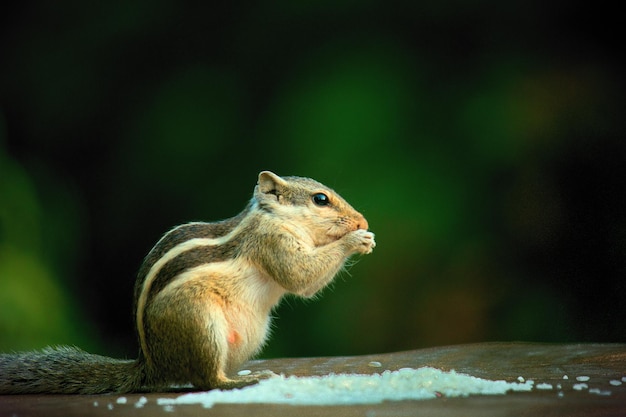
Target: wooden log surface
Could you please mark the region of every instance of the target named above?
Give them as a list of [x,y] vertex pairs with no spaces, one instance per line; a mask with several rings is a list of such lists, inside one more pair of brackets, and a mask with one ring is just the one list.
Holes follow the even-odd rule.
[[[329,415],[346,416],[510,416],[626,416],[626,345],[614,344],[574,344],[482,343],[476,344],[431,348],[405,352],[359,356],[258,360],[248,362],[244,368],[254,371],[271,370],[276,373],[301,376],[337,374],[369,374],[404,368],[434,367],[446,371],[453,370],[486,379],[516,382],[519,377],[553,385],[553,389],[534,389],[529,392],[510,392],[504,395],[479,395],[416,401],[395,401],[376,404],[341,406],[303,406],[268,404],[218,404],[211,408],[204,408],[200,405],[177,405],[172,408],[157,404],[157,398],[176,398],[181,393],[157,393],[124,395],[125,402],[117,395],[74,396],[44,395],[0,396],[0,416],[14,417],[29,416],[187,416],[210,415],[239,416],[279,416],[296,415],[300,417]],[[574,389],[578,376],[587,376],[589,389]],[[144,396],[148,401],[139,409],[135,404]],[[380,362],[382,367],[374,368],[369,365],[373,361]]]

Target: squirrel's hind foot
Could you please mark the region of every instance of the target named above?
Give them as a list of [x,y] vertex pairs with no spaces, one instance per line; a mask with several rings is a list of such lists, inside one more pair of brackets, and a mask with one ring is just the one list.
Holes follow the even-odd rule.
[[232,378],[225,378],[218,382],[217,386],[211,387],[211,389],[217,389],[226,390],[243,388],[249,386],[254,385],[258,383],[262,380],[272,378],[279,377],[279,375],[269,370],[255,372],[248,375],[240,375],[231,379]]

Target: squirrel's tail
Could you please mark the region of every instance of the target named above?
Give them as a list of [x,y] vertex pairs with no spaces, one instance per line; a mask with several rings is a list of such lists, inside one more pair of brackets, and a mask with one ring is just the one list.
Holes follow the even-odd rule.
[[34,394],[38,393],[55,394],[95,394],[111,392],[118,393],[134,392],[141,389],[143,378],[143,368],[139,361],[125,360],[119,360],[88,353],[73,347],[56,347],[34,352],[27,352],[0,355],[0,394]]

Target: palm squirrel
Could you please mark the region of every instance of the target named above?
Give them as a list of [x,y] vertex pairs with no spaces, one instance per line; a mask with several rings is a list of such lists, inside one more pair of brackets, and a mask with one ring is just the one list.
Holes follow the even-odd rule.
[[259,351],[268,336],[271,310],[287,292],[309,298],[329,284],[352,254],[370,254],[375,246],[374,234],[368,231],[367,220],[334,191],[312,179],[299,177],[281,177],[268,171],[259,174],[252,198],[244,210],[233,218],[213,223],[194,222],[175,227],[162,237],[146,257],[139,271],[134,292],[134,309],[140,352],[137,360],[120,360],[87,353],[74,347],[50,347],[40,351],[0,355],[0,394],[48,393],[53,394],[83,394],[144,392],[166,390],[174,385],[192,384],[195,389],[233,388],[253,384],[267,375],[230,376],[247,360]]

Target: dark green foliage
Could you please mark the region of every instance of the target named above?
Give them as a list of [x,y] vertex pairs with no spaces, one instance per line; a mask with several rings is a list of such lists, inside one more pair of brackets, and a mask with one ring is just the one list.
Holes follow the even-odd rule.
[[213,221],[233,216],[244,209],[259,171],[267,168],[281,175],[311,176],[335,189],[366,216],[379,244],[373,254],[361,260],[315,303],[287,300],[277,312],[276,328],[264,356],[348,354],[408,349],[432,345],[495,340],[624,342],[626,250],[624,88],[621,52],[604,10],[602,30],[592,31],[593,12],[573,5],[514,2],[277,2],[252,5],[135,0],[97,4],[66,1],[15,3],[0,19],[0,350],[34,348],[53,343],[76,344],[87,349],[99,343],[103,352],[134,357],[135,345],[131,312],[133,284],[140,263],[156,240],[173,225],[194,220]]

